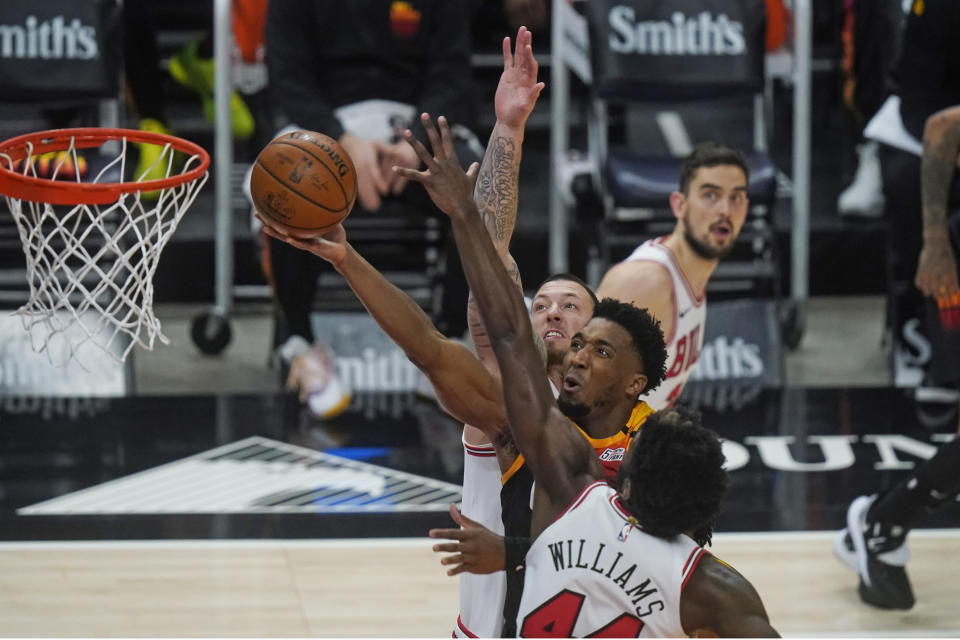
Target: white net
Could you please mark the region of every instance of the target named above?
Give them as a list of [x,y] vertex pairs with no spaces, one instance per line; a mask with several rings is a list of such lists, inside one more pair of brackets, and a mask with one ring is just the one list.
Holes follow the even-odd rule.
[[[82,364],[82,352],[92,345],[122,363],[136,345],[152,351],[156,339],[169,344],[153,311],[153,280],[161,252],[207,178],[206,172],[201,178],[153,192],[136,191],[119,195],[116,201],[108,205],[86,205],[59,206],[5,197],[14,218],[24,250],[29,291],[28,301],[14,313],[19,315],[36,351],[45,353],[52,364],[60,366],[75,358]],[[146,177],[157,178],[158,167],[164,178],[183,173],[200,164],[199,156],[186,157],[166,144],[154,164],[141,173],[138,182]],[[119,148],[87,183],[119,182],[126,173],[128,142],[124,137],[112,145]],[[76,182],[81,182],[80,159],[72,140],[68,149],[53,161],[50,179],[57,179],[72,160]],[[0,162],[28,176],[37,177],[37,160],[29,147],[26,160],[15,166],[8,155],[0,153]]]

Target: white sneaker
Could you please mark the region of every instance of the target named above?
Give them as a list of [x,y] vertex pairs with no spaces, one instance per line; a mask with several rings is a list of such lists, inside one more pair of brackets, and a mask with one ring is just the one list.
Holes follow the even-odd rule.
[[335,364],[335,355],[329,347],[319,342],[312,346],[300,336],[291,336],[278,350],[280,357],[291,366],[286,384],[289,389],[297,391],[300,401],[305,404],[314,416],[321,419],[330,419],[340,414],[350,405],[351,391],[338,377]]
[[853,181],[839,196],[837,206],[840,216],[880,217],[883,213],[885,200],[883,193],[882,173],[878,153],[879,144],[875,141],[868,141],[861,145],[857,149],[859,157],[858,166]]

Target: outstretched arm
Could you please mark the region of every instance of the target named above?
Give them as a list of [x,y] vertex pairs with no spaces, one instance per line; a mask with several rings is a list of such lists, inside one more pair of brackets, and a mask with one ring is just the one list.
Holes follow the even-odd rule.
[[516,222],[518,207],[518,179],[525,125],[545,84],[537,81],[538,65],[532,50],[532,34],[524,27],[520,27],[516,37],[516,51],[512,53],[510,37],[505,37],[502,43],[504,66],[495,95],[495,108],[497,119],[489,140],[474,189],[474,197],[486,228],[498,251],[506,255]]
[[701,561],[692,574],[681,596],[680,607],[681,623],[685,632],[690,636],[743,637],[780,637],[771,625],[760,597],[750,582],[732,567],[708,554]]
[[408,295],[391,283],[348,244],[342,224],[325,236],[308,240],[299,240],[282,234],[265,224],[265,233],[326,260],[341,274],[377,323],[404,352],[411,361],[428,376],[442,405],[454,418],[478,427],[492,440],[506,428],[506,419],[498,382],[475,356],[464,346],[442,335],[435,327],[427,315]]
[[[519,28],[516,38],[516,52],[512,52],[510,37],[505,37],[502,43],[504,65],[495,96],[495,110],[497,119],[489,140],[474,189],[474,198],[488,232],[515,285],[522,290],[520,275],[514,259],[509,252],[509,245],[516,222],[518,209],[518,179],[525,125],[545,84],[537,81],[538,65],[532,50],[532,34],[524,27]],[[467,318],[471,334],[481,359],[493,360],[488,337],[479,316],[473,295],[468,302]]]
[[425,172],[395,168],[410,179],[423,183],[436,205],[450,216],[454,235],[466,276],[489,334],[502,376],[503,395],[510,426],[516,442],[550,501],[549,510],[557,514],[591,481],[602,474],[599,463],[587,442],[557,408],[546,377],[544,365],[537,347],[525,304],[511,280],[487,234],[471,193],[478,167],[475,163],[465,175],[456,157],[446,119],[440,116],[440,133],[425,113],[422,119],[433,149],[435,158],[407,131],[405,136],[426,166]]
[[925,295],[941,300],[956,300],[954,304],[960,304],[960,289],[958,285],[957,264],[950,240],[947,221],[948,197],[960,150],[960,105],[936,112],[927,119],[923,137],[923,149],[921,179],[923,220],[923,245],[914,282]]

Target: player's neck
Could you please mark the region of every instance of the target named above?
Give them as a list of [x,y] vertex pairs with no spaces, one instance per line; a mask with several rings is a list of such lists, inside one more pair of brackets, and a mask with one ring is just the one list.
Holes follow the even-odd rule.
[[592,438],[599,439],[610,437],[621,431],[627,423],[634,408],[634,404],[624,402],[613,404],[607,407],[597,407],[586,416],[576,421],[577,425],[588,435]]
[[718,264],[719,259],[706,259],[697,254],[689,245],[684,236],[679,223],[672,234],[666,237],[664,243],[672,252],[680,269],[693,290],[698,296],[702,295],[711,276]]
[[558,391],[562,386],[563,374],[563,362],[561,358],[560,362],[552,363],[548,361],[547,368],[547,377]]

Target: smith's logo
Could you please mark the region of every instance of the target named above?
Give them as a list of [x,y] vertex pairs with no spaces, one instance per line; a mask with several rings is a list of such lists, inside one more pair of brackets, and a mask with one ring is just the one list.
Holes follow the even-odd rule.
[[670,20],[637,22],[634,7],[619,5],[609,10],[608,19],[610,28],[609,45],[612,51],[623,54],[660,55],[741,55],[747,51],[742,22],[732,20],[725,14],[713,15],[709,12],[701,12],[695,17],[689,17],[680,12],[673,13]]
[[34,16],[28,16],[24,25],[0,24],[0,58],[11,59],[69,59],[90,60],[98,57],[99,53],[95,27],[83,24],[77,17],[69,21],[63,16],[57,16],[41,22]]
[[765,367],[759,344],[745,342],[742,337],[736,337],[730,340],[725,336],[719,336],[711,342],[704,344],[698,359],[698,364],[691,374],[691,379],[698,380],[714,380],[758,378],[764,375]]

